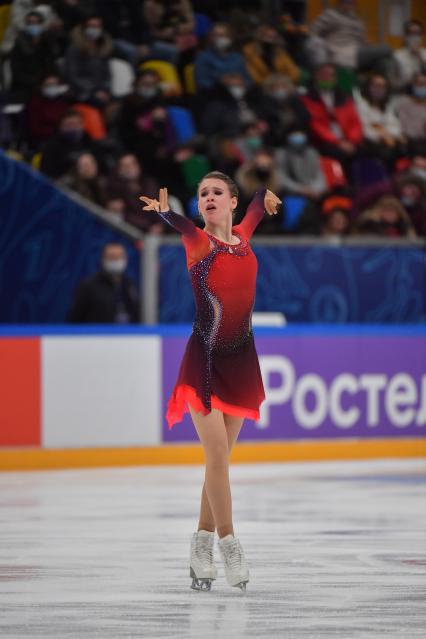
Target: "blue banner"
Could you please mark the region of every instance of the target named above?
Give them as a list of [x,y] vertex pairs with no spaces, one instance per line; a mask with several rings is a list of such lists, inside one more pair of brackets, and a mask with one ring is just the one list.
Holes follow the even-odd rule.
[[[307,246],[270,246],[255,244],[253,248],[259,263],[255,311],[281,311],[290,323],[422,323],[426,321],[426,251],[420,248],[412,247]],[[160,322],[191,322],[194,314],[193,301],[183,248],[178,246],[163,246],[160,252]]]
[[76,286],[81,279],[98,271],[101,248],[107,241],[119,241],[125,245],[129,254],[129,264],[128,273],[135,283],[139,286],[139,253],[133,243],[91,214],[54,187],[49,181],[26,165],[12,160],[0,152],[0,323],[60,323],[66,320]]

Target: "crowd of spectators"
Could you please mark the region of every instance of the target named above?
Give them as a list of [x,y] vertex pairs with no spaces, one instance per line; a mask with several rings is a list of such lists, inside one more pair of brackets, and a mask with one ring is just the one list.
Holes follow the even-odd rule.
[[240,189],[239,206],[240,216],[257,188],[268,187],[284,200],[280,214],[261,222],[259,233],[328,235],[369,234],[394,237],[426,236],[426,51],[423,23],[411,19],[404,25],[404,45],[396,50],[367,40],[366,26],[357,12],[356,0],[338,0],[311,24],[304,23],[303,2],[215,2],[207,0],[13,0],[8,26],[0,43],[2,81],[0,96],[0,147],[33,166],[54,181],[73,190],[145,232],[168,233],[172,231],[153,214],[142,213],[138,195],[157,196],[159,186],[167,185],[174,209],[197,222],[196,190],[199,179],[210,169],[222,170],[235,179]]

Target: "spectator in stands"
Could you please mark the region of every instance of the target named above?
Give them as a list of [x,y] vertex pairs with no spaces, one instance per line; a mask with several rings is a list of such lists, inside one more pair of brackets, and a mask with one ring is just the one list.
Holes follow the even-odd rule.
[[378,235],[388,237],[400,237],[415,238],[416,234],[407,212],[402,204],[397,198],[390,196],[384,196],[376,203],[374,207],[363,212],[357,220],[355,230],[360,234]]
[[[108,181],[108,190],[110,199],[113,196],[124,200],[126,208],[126,221],[130,223],[144,231],[148,230],[153,223],[158,223],[158,218],[154,215],[149,216],[141,215],[140,203],[138,198],[141,193],[146,193],[148,197],[155,198],[158,194],[159,186],[156,180],[145,173],[138,159],[134,154],[128,153],[123,153],[119,158],[116,165],[111,172]],[[164,226],[162,222],[160,226]]]
[[395,159],[402,154],[405,142],[400,121],[397,115],[395,102],[391,96],[390,84],[386,78],[379,74],[372,74],[369,78],[361,92],[356,92],[355,102],[362,124],[364,135],[363,154],[380,159],[392,168]]
[[426,144],[425,143],[418,145],[418,148],[414,147],[412,161],[408,171],[408,175],[415,177],[422,181],[424,187],[426,188]]
[[418,236],[426,237],[426,159],[424,159],[423,178],[421,173],[417,170],[417,165],[412,166],[408,172],[399,178],[399,185],[400,200],[406,210]]
[[392,51],[387,45],[370,45],[367,41],[365,25],[356,12],[356,0],[338,0],[337,6],[325,9],[311,26],[312,37],[308,41],[308,47],[313,65],[328,62],[348,68],[368,70],[373,69],[387,76],[392,64]]
[[321,209],[321,234],[326,237],[335,238],[346,236],[350,233],[350,213],[352,202],[349,198],[332,194],[323,201]]
[[235,179],[240,189],[241,200],[245,202],[251,199],[258,188],[267,188],[281,197],[282,189],[282,176],[274,161],[273,155],[269,150],[262,148],[257,151],[252,161],[246,163],[240,166],[235,175]]
[[401,125],[403,135],[407,137],[409,141],[414,142],[424,141],[426,144],[426,71],[414,76],[411,88],[411,94],[400,96],[397,106],[397,110]]
[[34,10],[42,17],[44,26],[47,29],[57,21],[57,17],[52,7],[48,4],[47,0],[13,0],[11,8],[11,12],[8,26],[0,45],[0,52],[6,55],[10,53],[15,44],[18,34],[23,31],[28,13]]
[[29,101],[27,111],[30,142],[33,147],[37,149],[54,133],[62,116],[70,107],[71,95],[70,97],[69,88],[56,73],[50,73],[43,78],[39,86],[33,94]]
[[299,195],[315,200],[322,196],[327,189],[326,181],[323,173],[321,167],[319,154],[309,143],[308,137],[305,131],[295,127],[288,135],[284,148],[277,150],[276,155],[277,165],[282,176],[282,185],[287,193]]
[[[144,4],[148,5],[145,9],[145,20],[150,24],[151,28],[152,34],[156,40],[173,43],[182,51],[185,47],[185,36],[191,36],[195,28],[195,19],[190,0],[176,0],[165,3],[157,0],[153,2],[149,0]],[[154,11],[151,10],[155,7]]]
[[45,29],[46,25],[43,15],[37,11],[31,11],[26,15],[24,24],[17,37],[14,45],[10,54],[10,60],[12,76],[11,91],[17,100],[27,101],[33,90],[40,82],[43,75],[55,68],[56,51],[53,38]]
[[106,199],[105,205],[105,209],[109,212],[113,214],[117,221],[125,221],[126,213],[126,204],[123,198],[116,196],[112,195]]
[[255,29],[253,40],[244,45],[243,51],[248,71],[256,84],[260,85],[272,74],[276,73],[283,74],[289,77],[293,82],[297,83],[300,77],[300,71],[299,69],[285,50],[280,35],[275,27],[266,23],[262,23]]
[[245,77],[239,73],[233,72],[224,74],[217,85],[214,94],[206,104],[200,119],[200,127],[202,132],[207,136],[216,135],[218,134],[232,136],[237,136],[245,125],[255,123],[257,119],[256,113],[254,107],[256,99],[246,82]]
[[[146,148],[146,139],[147,135],[152,128],[152,117],[153,111],[159,107],[164,107],[166,103],[161,90],[160,79],[156,71],[146,69],[139,74],[135,81],[133,92],[124,98],[117,120],[117,126],[120,137],[126,149],[130,150],[138,155],[143,156]],[[145,154],[148,156],[152,149]]]
[[64,73],[71,86],[73,93],[78,101],[91,103],[95,106],[102,106],[110,100],[110,86],[111,78],[109,62],[114,50],[113,38],[104,31],[102,19],[96,15],[90,15],[71,32],[71,43],[66,52],[64,64]]
[[238,155],[240,163],[252,160],[257,151],[264,146],[263,129],[262,123],[257,122],[253,123],[249,122],[248,124],[242,126],[239,136],[234,139],[236,157]]
[[407,89],[413,82],[416,75],[426,73],[426,47],[423,46],[424,30],[423,24],[419,21],[415,20],[408,20],[404,26],[404,42],[405,46],[394,52],[394,70],[391,76],[394,86],[400,89]]
[[281,147],[285,142],[289,131],[295,127],[308,131],[309,114],[301,101],[293,83],[288,76],[281,74],[272,74],[263,82],[262,91],[254,96],[253,107],[264,129],[264,136],[265,142],[268,146]]
[[309,113],[311,119],[309,126],[313,141],[322,155],[334,157],[340,161],[347,169],[348,163],[357,153],[363,139],[362,125],[359,116],[352,98],[337,88],[336,83],[336,70],[334,65],[324,64],[315,69],[314,82],[307,94],[300,98]]
[[77,157],[84,151],[95,151],[96,145],[84,131],[83,119],[81,114],[77,111],[70,109],[63,114],[59,123],[58,128],[42,149],[41,170],[43,173],[54,179],[58,179],[71,169]]
[[252,81],[250,76],[247,70],[244,58],[241,54],[233,48],[233,40],[228,25],[220,23],[216,23],[211,30],[209,41],[209,45],[205,50],[198,53],[195,59],[195,78],[196,86],[199,91],[212,90],[225,74],[238,73],[244,80],[245,84],[250,85]]
[[106,179],[100,174],[97,161],[93,154],[84,152],[77,159],[71,172],[63,176],[60,181],[64,185],[76,192],[88,200],[103,207],[106,201]]
[[92,323],[98,324],[103,323],[120,324],[139,323],[140,317],[137,290],[130,278],[125,273],[128,262],[127,251],[123,245],[117,242],[110,242],[103,247],[100,270],[94,275],[82,281],[77,287],[68,318],[71,323],[85,324]]
[[[426,158],[419,155],[413,159],[413,164],[407,172],[396,175],[391,179],[376,183],[356,194],[353,204],[352,216],[355,221],[363,211],[373,208],[380,198],[386,196],[391,196],[399,200],[403,205],[416,232],[420,236],[426,236]],[[424,179],[420,172],[414,171],[417,167],[425,172]]]
[[62,24],[63,29],[66,34],[70,33],[76,26],[82,22],[87,14],[88,7],[91,11],[93,8],[93,2],[87,2],[87,0],[55,0],[55,11]]

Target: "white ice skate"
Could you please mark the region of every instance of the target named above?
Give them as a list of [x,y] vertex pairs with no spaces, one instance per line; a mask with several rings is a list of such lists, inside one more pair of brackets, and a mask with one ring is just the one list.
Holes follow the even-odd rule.
[[229,534],[218,540],[219,549],[224,563],[226,578],[229,585],[237,587],[244,591],[246,590],[246,584],[249,580],[249,570],[247,565],[242,547],[238,539],[231,534]]
[[192,578],[191,588],[198,590],[211,590],[212,581],[217,578],[217,569],[213,561],[214,536],[214,532],[203,530],[199,530],[193,534],[191,541],[190,570],[190,575]]

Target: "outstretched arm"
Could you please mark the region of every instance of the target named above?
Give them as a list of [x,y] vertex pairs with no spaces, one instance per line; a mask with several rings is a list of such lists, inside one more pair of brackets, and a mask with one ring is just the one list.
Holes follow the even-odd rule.
[[187,262],[189,267],[194,263],[206,256],[210,251],[210,242],[207,235],[200,229],[189,219],[170,210],[168,205],[167,188],[160,189],[159,200],[149,198],[143,195],[139,199],[147,204],[142,209],[155,211],[171,226],[182,235],[183,242],[187,253]]
[[277,205],[282,201],[265,187],[256,191],[254,196],[248,207],[245,215],[242,221],[234,228],[238,231],[245,237],[249,239],[252,235],[255,229],[263,217],[265,209],[269,215],[277,214]]

